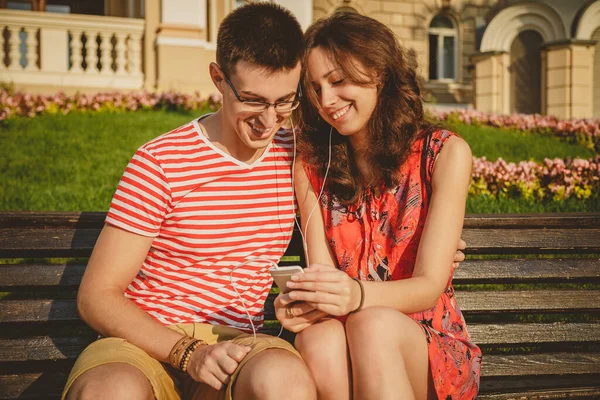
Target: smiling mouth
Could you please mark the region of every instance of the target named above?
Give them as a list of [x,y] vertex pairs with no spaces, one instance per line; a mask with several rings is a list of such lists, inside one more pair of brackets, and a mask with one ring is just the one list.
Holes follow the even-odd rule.
[[270,132],[272,128],[263,128],[249,122],[248,121],[249,127],[250,125],[252,131],[256,134],[261,136],[265,134]]
[[331,116],[333,120],[337,120],[348,112],[350,108],[350,104],[346,106],[332,114],[331,115]]

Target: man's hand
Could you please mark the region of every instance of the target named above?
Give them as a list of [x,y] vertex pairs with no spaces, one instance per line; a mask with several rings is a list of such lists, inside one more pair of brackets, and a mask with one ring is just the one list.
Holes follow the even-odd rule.
[[202,382],[217,390],[222,390],[229,381],[231,375],[235,371],[239,364],[252,348],[246,346],[242,346],[229,342],[222,342],[212,345],[202,346],[196,349],[192,354],[188,365],[187,372],[195,381]]
[[466,242],[461,238],[459,241],[457,251],[455,254],[453,266],[454,270],[455,269],[459,266],[459,263],[465,260],[465,254],[461,251],[466,249]]
[[274,301],[274,305],[277,318],[285,329],[297,333],[308,327],[329,314],[318,310],[312,306],[304,302],[293,301],[288,294],[281,293]]

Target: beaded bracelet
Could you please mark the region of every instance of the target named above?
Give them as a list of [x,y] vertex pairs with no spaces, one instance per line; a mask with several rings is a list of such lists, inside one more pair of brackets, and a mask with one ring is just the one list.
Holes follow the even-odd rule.
[[353,278],[353,280],[354,280],[359,284],[361,297],[360,296],[360,301],[359,305],[355,310],[351,311],[352,314],[361,310],[364,304],[365,294],[364,288],[363,284],[359,278]]
[[205,341],[201,340],[197,340],[193,342],[192,342],[186,349],[183,355],[180,363],[179,368],[182,372],[187,373],[187,369],[189,361],[193,352],[199,347],[201,346],[208,345]]

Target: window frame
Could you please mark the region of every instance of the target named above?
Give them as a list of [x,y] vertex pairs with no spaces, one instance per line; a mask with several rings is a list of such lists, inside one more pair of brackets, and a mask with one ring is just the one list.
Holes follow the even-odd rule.
[[[23,3],[27,3],[31,4],[32,8],[31,12],[32,11],[46,11],[46,0],[19,0],[16,2]],[[8,8],[8,2],[11,0],[0,0],[0,8],[4,9]]]
[[[428,48],[431,47],[430,43],[431,39],[430,35],[434,35],[438,38],[437,48],[435,56],[437,63],[437,78],[433,78],[429,75],[429,81],[436,82],[458,82],[458,67],[459,69],[458,60],[458,38],[459,38],[457,25],[452,17],[446,14],[436,14],[430,23],[428,30]],[[452,78],[439,78],[445,74],[443,74],[444,70],[445,62],[443,55],[444,47],[444,37],[450,37],[454,39],[454,52],[453,56],[454,66],[454,73]],[[453,26],[452,28],[447,28],[431,27],[431,22],[438,16],[443,16],[451,22]],[[429,55],[429,62],[431,65],[432,57],[431,52]]]

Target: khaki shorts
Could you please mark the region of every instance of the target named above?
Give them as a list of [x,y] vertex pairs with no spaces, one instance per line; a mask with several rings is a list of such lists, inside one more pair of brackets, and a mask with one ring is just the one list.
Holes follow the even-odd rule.
[[[63,400],[75,380],[85,372],[95,367],[112,363],[124,363],[135,367],[141,371],[150,382],[157,400],[176,400],[188,398],[207,400],[231,400],[233,386],[241,368],[255,355],[267,349],[283,349],[300,356],[293,346],[282,339],[269,335],[257,334],[257,338],[253,345],[252,349],[240,363],[231,378],[225,390],[216,391],[207,385],[193,381],[189,376],[155,359],[136,346],[121,338],[104,338],[91,343],[81,354],[77,360],[69,376],[62,395]],[[228,327],[205,324],[185,324],[168,327],[186,335],[201,339],[211,344],[229,340],[233,343],[250,346],[253,340],[253,335]]]

